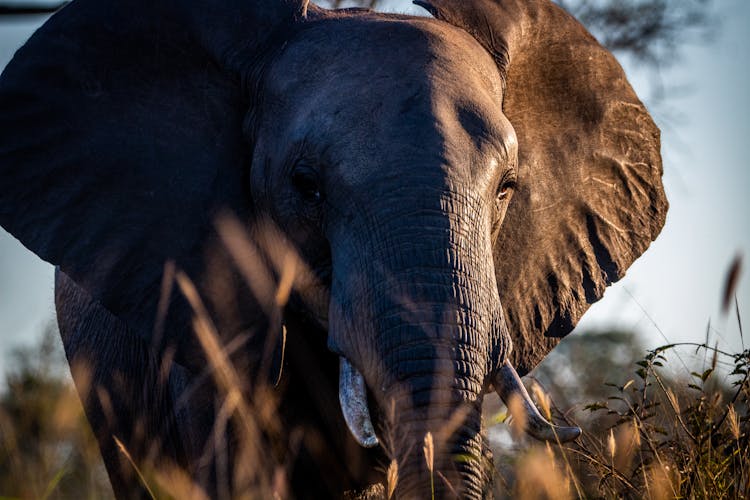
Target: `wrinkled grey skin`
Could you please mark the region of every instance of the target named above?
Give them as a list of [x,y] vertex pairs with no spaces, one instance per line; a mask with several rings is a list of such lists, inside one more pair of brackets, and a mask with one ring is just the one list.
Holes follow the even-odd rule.
[[[395,460],[399,466],[398,497],[423,497],[431,484],[421,447],[428,431],[435,439],[436,496],[483,497],[490,488],[489,456],[479,422],[483,396],[491,388],[522,395],[513,365],[522,373],[531,369],[658,234],[666,214],[657,130],[613,59],[578,24],[545,0],[420,1],[437,19],[326,10],[298,1],[156,3],[156,14],[133,18],[137,0],[125,5],[78,0],[55,17],[16,57],[0,81],[0,172],[10,185],[0,190],[0,223],[41,257],[57,265],[56,300],[61,334],[71,366],[86,363],[88,375],[75,377],[118,498],[145,496],[111,436],[117,436],[135,458],[177,462],[212,496],[240,493],[248,484],[225,484],[221,460],[235,460],[235,429],[228,427],[226,456],[205,459],[222,394],[206,370],[207,358],[192,330],[192,310],[173,286],[173,264],[195,283],[237,365],[249,399],[258,380],[279,381],[278,430],[262,438],[275,459],[285,463],[295,497],[335,496],[385,480],[375,466]],[[275,258],[263,245],[264,227],[275,226],[316,278],[296,286],[283,312],[245,282],[214,229],[217,214],[235,213],[268,262]],[[364,450],[349,435],[337,402],[339,362],[365,383],[379,448]],[[273,450],[274,443],[285,443],[296,428],[306,435],[295,452]]]
[[[452,453],[481,457],[481,442],[476,430],[483,389],[498,360],[505,357],[509,344],[493,271],[491,228],[501,222],[511,193],[496,201],[503,182],[515,177],[516,141],[513,129],[495,103],[503,101],[500,79],[492,59],[469,35],[430,20],[369,24],[356,19],[306,31],[304,43],[291,43],[269,69],[261,115],[278,118],[259,127],[251,181],[254,197],[263,210],[273,214],[279,226],[293,229],[288,233],[309,263],[320,259],[312,252],[324,246],[321,236],[329,243],[333,263],[329,310],[314,311],[328,326],[328,348],[350,360],[363,373],[381,408],[395,403],[398,409],[393,426],[406,434],[394,437],[396,448],[421,450],[421,438],[428,431],[436,432],[462,404],[469,406],[471,419]],[[326,205],[300,224],[300,204],[288,182],[290,168],[301,163],[318,169]],[[357,60],[376,61],[385,39],[391,49],[388,65],[357,64]],[[400,472],[406,479],[419,461],[406,462]],[[485,137],[469,138],[466,126],[486,131]],[[296,71],[309,76],[301,81],[286,77]],[[414,436],[405,430],[419,422]],[[480,484],[474,470],[466,476]],[[283,98],[287,94],[300,96],[292,102]],[[456,318],[475,318],[458,324]],[[388,83],[398,81],[398,90]],[[342,51],[340,40],[348,40]],[[473,249],[469,256],[461,248]]]

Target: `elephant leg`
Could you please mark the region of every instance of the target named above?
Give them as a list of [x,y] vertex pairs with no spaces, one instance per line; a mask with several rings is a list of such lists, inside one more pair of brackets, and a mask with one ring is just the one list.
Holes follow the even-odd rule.
[[[190,466],[202,449],[199,445],[202,425],[211,426],[212,404],[203,405],[205,416],[188,410],[187,403],[174,406],[191,386],[188,372],[174,363],[166,370],[161,369],[160,361],[138,336],[129,331],[125,324],[96,302],[61,271],[57,269],[55,295],[58,323],[65,351],[77,390],[82,401],[86,415],[98,442],[115,494],[118,499],[151,498],[131,460],[149,477],[152,466],[164,467],[171,463],[192,474],[197,473]],[[212,473],[202,484],[209,494]],[[118,446],[115,437],[121,442],[129,457]],[[193,399],[201,395],[192,390]]]

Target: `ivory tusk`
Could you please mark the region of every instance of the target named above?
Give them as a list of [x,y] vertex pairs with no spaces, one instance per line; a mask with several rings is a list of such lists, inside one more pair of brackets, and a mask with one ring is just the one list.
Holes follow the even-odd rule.
[[540,440],[566,442],[576,439],[581,433],[581,429],[577,427],[568,427],[558,426],[546,420],[539,412],[536,406],[531,399],[519,376],[507,359],[494,377],[493,383],[498,394],[502,401],[510,408],[510,402],[514,395],[520,398],[526,419],[526,432],[531,436]]
[[368,408],[366,386],[363,376],[346,358],[340,356],[339,399],[343,415],[350,432],[358,443],[365,448],[376,447],[379,443],[372,424]]

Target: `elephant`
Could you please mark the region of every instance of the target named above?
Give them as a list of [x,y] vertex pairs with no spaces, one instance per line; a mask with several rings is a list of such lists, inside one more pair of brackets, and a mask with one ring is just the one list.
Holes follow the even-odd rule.
[[480,421],[484,395],[494,390],[507,402],[519,397],[531,436],[562,441],[577,437],[579,429],[554,425],[540,415],[518,378],[533,369],[660,233],[668,206],[662,183],[659,131],[616,60],[577,21],[549,0],[415,0],[431,17],[379,13],[361,9],[328,10],[303,0],[74,0],[51,17],[15,55],[0,79],[0,224],[38,256],[56,266],[55,300],[61,335],[74,378],[118,499],[147,496],[146,485],[178,484],[180,477],[209,497],[262,496],[261,490],[304,498],[335,497],[385,482],[396,497],[484,497],[491,491],[490,454]]

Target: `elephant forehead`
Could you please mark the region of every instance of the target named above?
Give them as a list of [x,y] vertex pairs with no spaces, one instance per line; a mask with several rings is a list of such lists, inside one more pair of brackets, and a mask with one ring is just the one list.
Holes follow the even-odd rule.
[[465,32],[446,23],[432,19],[375,14],[315,21],[300,30],[284,48],[277,61],[271,79],[285,94],[301,84],[328,83],[346,84],[340,79],[357,80],[368,88],[389,86],[384,80],[406,81],[412,79],[418,80],[443,72],[451,74],[456,86],[467,83],[480,84],[493,91],[500,92],[499,74],[493,60],[477,41]]
[[347,164],[353,180],[366,180],[348,160],[355,158],[404,163],[421,158],[427,153],[441,156],[447,164],[491,163],[492,153],[484,150],[504,151],[515,139],[501,111],[502,81],[492,58],[477,42],[463,31],[433,19],[393,17],[378,15],[319,21],[299,33],[270,66],[265,79],[265,104],[267,114],[278,118],[279,131],[292,140],[325,144],[335,140],[337,150],[343,142],[347,145],[341,152],[350,158],[339,158]]

